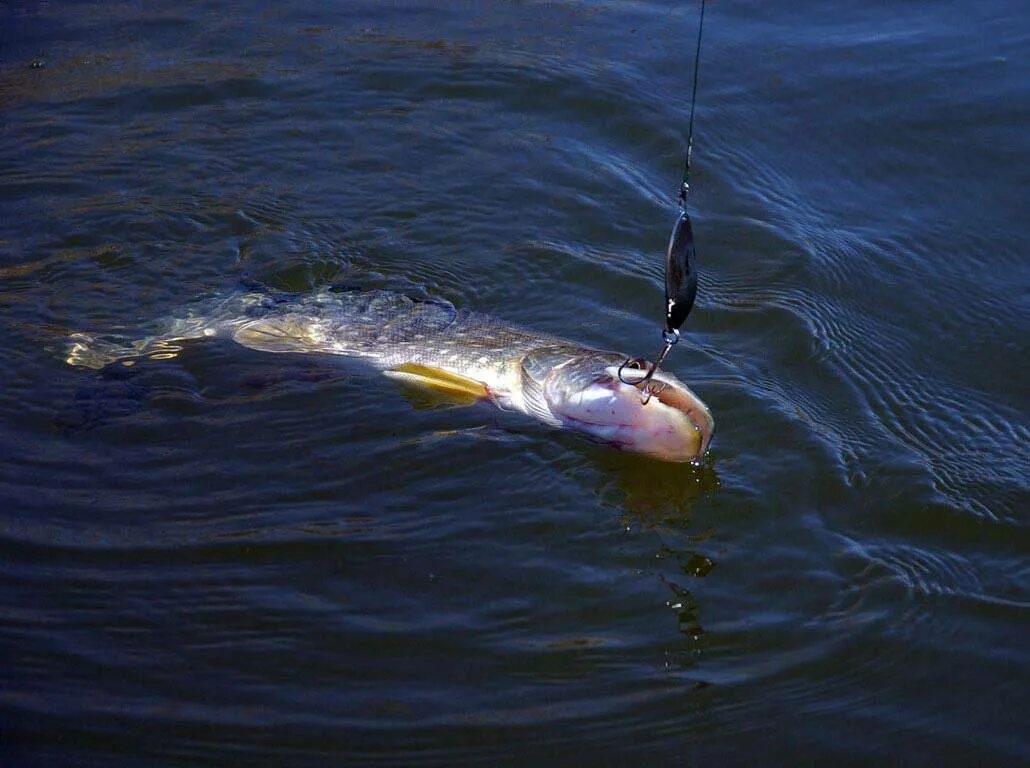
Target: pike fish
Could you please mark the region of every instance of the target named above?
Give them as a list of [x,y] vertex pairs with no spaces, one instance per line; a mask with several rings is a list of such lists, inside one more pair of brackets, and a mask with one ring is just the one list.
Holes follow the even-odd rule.
[[384,290],[364,291],[324,289],[307,295],[284,297],[268,293],[237,293],[206,300],[182,316],[165,321],[155,334],[134,341],[79,333],[71,334],[65,355],[67,364],[99,369],[116,362],[129,365],[139,358],[165,359],[177,356],[186,340],[225,337],[246,347],[271,353],[336,355],[359,359],[393,378],[459,402],[489,401],[503,409],[521,412],[552,426],[573,430],[615,447],[674,462],[696,462],[705,454],[715,426],[709,409],[688,387],[667,372],[657,372],[650,386],[653,395],[645,404],[639,384],[649,366],[644,360],[618,371],[627,359],[623,354],[589,348],[561,338],[528,330],[437,300],[423,300]]

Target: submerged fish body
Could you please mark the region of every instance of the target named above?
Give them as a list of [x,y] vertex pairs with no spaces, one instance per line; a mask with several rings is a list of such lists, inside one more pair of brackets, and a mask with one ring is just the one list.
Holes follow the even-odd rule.
[[[707,407],[690,389],[669,374],[660,372],[654,377],[655,395],[645,405],[638,387],[620,381],[618,370],[627,357],[617,353],[596,350],[556,337],[511,326],[488,316],[455,307],[448,302],[416,299],[388,291],[324,291],[285,300],[266,293],[242,293],[209,300],[183,317],[170,320],[157,334],[132,342],[73,333],[65,361],[72,365],[96,368],[141,357],[168,358],[178,353],[184,340],[227,336],[241,345],[266,352],[332,354],[361,359],[391,377],[463,400],[488,399],[503,409],[523,412],[545,423],[578,431],[615,446],[670,461],[697,461],[707,449],[715,425]],[[623,375],[642,378],[644,371],[626,370]]]

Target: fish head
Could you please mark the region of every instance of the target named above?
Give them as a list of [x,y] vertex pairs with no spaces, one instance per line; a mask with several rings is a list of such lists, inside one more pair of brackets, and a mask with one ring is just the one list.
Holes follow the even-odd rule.
[[542,380],[541,395],[551,413],[566,427],[589,434],[621,449],[646,454],[663,460],[677,462],[698,462],[707,450],[714,430],[714,421],[708,408],[698,396],[671,374],[657,371],[649,384],[651,397],[645,401],[641,388],[642,380],[652,364],[641,359],[624,366],[625,357],[599,352],[578,355],[554,366]]

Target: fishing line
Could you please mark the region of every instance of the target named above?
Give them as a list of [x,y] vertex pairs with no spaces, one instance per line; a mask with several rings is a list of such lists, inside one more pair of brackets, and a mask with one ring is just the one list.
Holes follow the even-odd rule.
[[693,78],[690,115],[689,120],[687,149],[682,182],[679,192],[680,207],[685,209],[687,197],[689,193],[689,179],[692,155],[695,110],[697,93],[702,37],[706,0],[702,0],[699,19]]
[[665,327],[662,331],[663,348],[646,374],[635,381],[628,381],[624,376],[624,368],[642,370],[645,364],[640,359],[629,359],[619,368],[618,377],[623,383],[641,387],[642,404],[647,404],[654,392],[652,378],[680,337],[679,329],[692,309],[697,291],[696,259],[692,227],[686,207],[692,156],[695,112],[703,28],[706,0],[701,0],[701,5],[696,46],[687,145],[683,176],[678,195],[681,210],[674,226],[667,250],[665,265]]

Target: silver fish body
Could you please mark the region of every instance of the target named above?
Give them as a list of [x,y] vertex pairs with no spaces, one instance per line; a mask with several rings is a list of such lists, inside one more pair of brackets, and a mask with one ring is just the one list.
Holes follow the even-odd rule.
[[[698,397],[674,377],[659,371],[655,378],[656,395],[644,405],[638,388],[620,381],[617,370],[627,356],[585,347],[561,338],[515,327],[483,314],[457,308],[445,301],[419,300],[388,291],[323,291],[282,300],[265,293],[234,294],[201,303],[184,317],[170,320],[153,335],[131,342],[73,333],[65,356],[68,364],[96,368],[141,357],[167,358],[179,353],[185,340],[226,336],[247,347],[268,352],[332,354],[361,359],[397,379],[453,387],[490,400],[501,408],[523,412],[547,424],[575,430],[615,446],[672,461],[697,461],[707,450],[714,426],[710,411]],[[624,375],[643,377],[643,371],[627,370]]]

